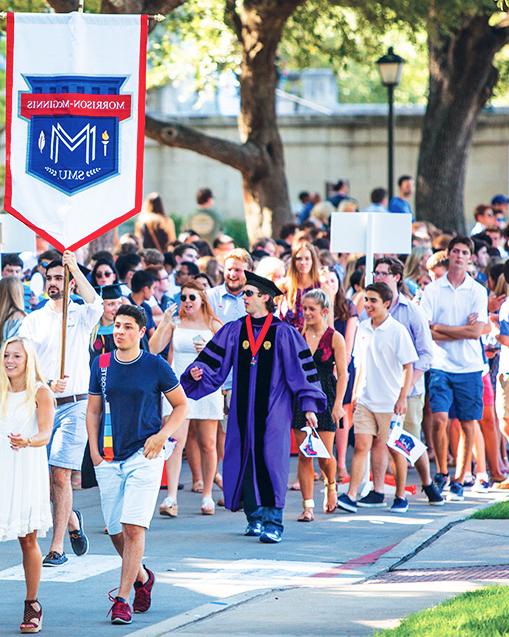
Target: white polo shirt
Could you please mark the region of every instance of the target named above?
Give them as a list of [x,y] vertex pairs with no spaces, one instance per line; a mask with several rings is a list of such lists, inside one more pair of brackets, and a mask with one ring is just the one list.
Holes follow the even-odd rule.
[[403,365],[417,361],[418,356],[407,329],[390,315],[385,320],[378,328],[373,328],[371,318],[360,322],[356,336],[353,354],[356,367],[361,367],[361,376],[357,394],[357,401],[373,412],[386,413],[391,413],[400,393],[403,383]]
[[[71,301],[68,307],[65,367],[65,373],[69,378],[66,390],[63,394],[55,394],[59,397],[88,393],[90,370],[89,342],[92,329],[99,321],[102,315],[103,307],[102,299],[97,295],[93,303],[80,305]],[[20,336],[24,336],[33,342],[42,372],[47,380],[57,380],[60,376],[60,357],[62,322],[62,314],[52,310],[49,301],[40,309],[33,312],[25,317],[20,329]]]
[[[436,323],[451,326],[466,326],[468,314],[477,313],[479,322],[488,322],[488,296],[485,288],[468,275],[459,287],[454,288],[446,274],[439,279],[425,287],[421,301],[421,307],[431,325]],[[484,366],[480,338],[433,342],[433,355],[432,368],[451,373],[468,373],[482,371]]]

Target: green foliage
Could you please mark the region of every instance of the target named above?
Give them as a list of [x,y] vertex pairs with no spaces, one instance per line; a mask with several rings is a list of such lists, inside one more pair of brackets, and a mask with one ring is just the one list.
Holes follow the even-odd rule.
[[398,628],[375,633],[379,637],[443,637],[447,636],[476,637],[501,637],[509,634],[509,616],[507,612],[509,601],[509,586],[489,586],[474,591],[465,593],[433,608],[413,614],[404,620]]
[[423,29],[410,29],[408,23],[399,23],[395,14],[378,11],[377,20],[385,19],[385,30],[379,32],[370,25],[371,13],[366,16],[349,8],[334,6],[328,3],[312,2],[303,6],[288,23],[280,49],[285,69],[289,71],[309,67],[332,68],[338,77],[339,101],[343,103],[386,103],[386,90],[381,84],[376,61],[391,45],[406,60],[401,83],[395,95],[397,103],[425,103],[428,72],[427,67],[426,34]]
[[224,233],[232,237],[236,246],[244,248],[249,249],[249,243],[245,221],[238,219],[224,219]]
[[149,87],[162,85],[169,81],[178,85],[184,90],[193,91],[197,90],[203,96],[210,95],[216,86],[221,73],[228,70],[238,72],[241,56],[237,41],[232,31],[226,26],[224,18],[224,2],[219,0],[189,0],[169,15],[163,24],[159,26],[151,36],[148,56],[149,68],[147,78]]

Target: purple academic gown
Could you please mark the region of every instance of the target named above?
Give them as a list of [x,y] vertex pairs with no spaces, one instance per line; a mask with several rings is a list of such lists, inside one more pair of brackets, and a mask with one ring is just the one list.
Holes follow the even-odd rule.
[[[290,429],[295,403],[301,411],[323,412],[326,408],[326,397],[321,389],[313,358],[306,342],[294,328],[274,317],[268,332],[253,364],[246,327],[246,316],[224,325],[181,376],[181,383],[188,398],[198,399],[213,392],[222,386],[231,368],[233,372],[232,398],[228,418],[223,469],[225,506],[232,511],[240,509],[244,476],[248,463],[252,461],[254,490],[258,506],[284,508],[289,471],[290,451]],[[193,381],[189,370],[196,365],[204,371],[201,381]],[[255,339],[263,325],[264,319],[252,319]]]

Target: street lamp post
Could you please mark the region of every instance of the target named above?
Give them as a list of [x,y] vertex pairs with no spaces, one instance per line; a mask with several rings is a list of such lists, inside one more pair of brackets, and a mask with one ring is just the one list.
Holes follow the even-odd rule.
[[403,66],[405,60],[393,52],[393,47],[389,47],[387,53],[378,59],[377,62],[382,84],[387,87],[388,101],[388,188],[389,202],[393,196],[394,180],[394,90],[400,83]]

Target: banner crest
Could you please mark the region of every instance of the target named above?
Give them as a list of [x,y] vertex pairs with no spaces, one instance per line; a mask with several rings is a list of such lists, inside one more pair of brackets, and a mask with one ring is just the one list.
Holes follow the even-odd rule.
[[9,14],[7,55],[6,182],[5,209],[58,247],[75,249],[117,225],[141,210],[144,135],[145,77],[147,29],[147,16],[110,16],[73,13],[69,14]]

